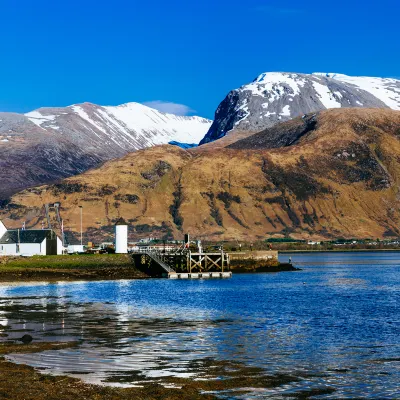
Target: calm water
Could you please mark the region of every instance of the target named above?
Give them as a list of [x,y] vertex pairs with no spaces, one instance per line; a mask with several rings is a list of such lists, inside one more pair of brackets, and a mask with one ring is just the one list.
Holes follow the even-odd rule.
[[400,398],[400,308],[400,253],[321,253],[281,255],[283,262],[289,258],[304,271],[273,274],[237,275],[227,280],[149,280],[106,282],[84,282],[53,284],[32,284],[21,286],[0,286],[0,324],[8,326],[1,341],[16,339],[28,331],[37,341],[62,340],[81,340],[78,348],[24,355],[11,355],[10,359],[44,369],[48,372],[78,376],[90,382],[103,382],[109,384],[135,385],[152,380],[159,382],[166,377],[190,377],[194,379],[212,379],[210,372],[200,367],[205,360],[234,361],[247,366],[261,367],[266,375],[289,374],[299,380],[263,390],[247,388],[247,394],[220,392],[222,398],[295,398],[302,392],[317,389],[330,389],[314,398]]

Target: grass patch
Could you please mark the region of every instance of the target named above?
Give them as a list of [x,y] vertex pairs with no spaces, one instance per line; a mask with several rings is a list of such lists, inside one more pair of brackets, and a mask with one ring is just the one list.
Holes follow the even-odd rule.
[[95,268],[114,267],[127,267],[132,266],[132,261],[130,255],[120,254],[87,254],[83,255],[68,255],[46,256],[20,257],[6,257],[0,258],[0,273],[7,270],[12,271],[19,269],[25,270],[26,269],[80,269]]

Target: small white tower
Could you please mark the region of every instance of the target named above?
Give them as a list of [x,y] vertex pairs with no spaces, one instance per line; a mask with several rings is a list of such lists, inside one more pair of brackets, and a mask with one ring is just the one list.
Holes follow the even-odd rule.
[[118,254],[124,254],[128,253],[128,225],[123,218],[121,218],[116,222],[115,227],[115,252]]

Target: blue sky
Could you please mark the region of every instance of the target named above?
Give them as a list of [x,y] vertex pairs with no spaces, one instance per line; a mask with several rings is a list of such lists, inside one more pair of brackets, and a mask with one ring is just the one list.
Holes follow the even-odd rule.
[[63,106],[86,101],[104,105],[114,105],[132,101],[147,103],[166,110],[175,110],[179,113],[193,113],[212,118],[216,107],[230,90],[248,82],[264,71],[317,72],[334,72],[356,75],[400,77],[400,41],[399,26],[400,4],[398,0],[327,2],[308,0],[291,0],[283,1],[253,0],[149,1],[127,1],[71,0],[67,2],[44,0],[2,1],[0,27],[0,111],[26,112],[42,106]]

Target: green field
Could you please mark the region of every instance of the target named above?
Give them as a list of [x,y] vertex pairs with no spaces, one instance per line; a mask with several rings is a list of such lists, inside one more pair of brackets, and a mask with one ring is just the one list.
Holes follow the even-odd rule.
[[0,281],[6,282],[19,281],[60,280],[68,280],[85,279],[89,280],[98,279],[127,279],[148,278],[147,274],[140,271],[133,265],[131,257],[125,254],[112,254],[90,255],[83,255],[42,256],[24,257],[0,257]]
[[68,255],[46,256],[18,257],[6,257],[0,258],[0,270],[11,269],[9,270],[32,268],[36,269],[40,268],[49,269],[79,269],[113,267],[127,267],[132,266],[131,256],[123,254],[99,254],[85,255]]

